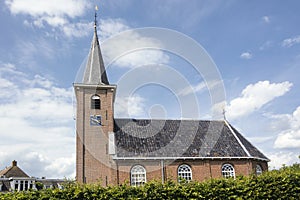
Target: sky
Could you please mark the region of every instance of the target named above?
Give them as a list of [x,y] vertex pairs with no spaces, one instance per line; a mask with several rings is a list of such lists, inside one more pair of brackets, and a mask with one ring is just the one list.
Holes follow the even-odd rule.
[[[10,165],[12,160],[17,160],[20,167],[31,176],[54,178],[75,178],[75,103],[72,84],[77,82],[89,51],[93,34],[94,7],[98,4],[98,33],[110,83],[118,85],[115,109],[115,117],[184,119],[214,119],[213,110],[225,111],[225,118],[270,159],[270,169],[299,162],[300,148],[300,59],[300,2],[296,0],[281,1],[277,0],[254,1],[238,0],[215,1],[203,0],[151,0],[94,1],[88,0],[41,1],[37,0],[2,0],[0,4],[0,139],[0,169]],[[189,56],[205,61],[210,60],[209,70],[199,69],[188,60]],[[173,51],[173,47],[179,47],[189,53],[186,57]],[[200,46],[201,51],[191,49],[189,41]],[[185,38],[179,41],[175,38],[179,34]],[[221,86],[222,91],[214,90],[215,85]],[[214,74],[217,79],[210,79],[210,74]],[[154,38],[157,29],[160,36]],[[150,31],[145,27],[152,27]],[[149,46],[156,47],[149,50]]]

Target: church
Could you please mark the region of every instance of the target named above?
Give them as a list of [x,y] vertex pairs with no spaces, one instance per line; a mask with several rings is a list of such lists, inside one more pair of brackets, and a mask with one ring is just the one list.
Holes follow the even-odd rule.
[[163,182],[170,179],[177,181],[201,181],[213,178],[234,178],[240,175],[260,174],[268,170],[269,159],[255,147],[237,130],[226,120],[174,120],[114,118],[114,105],[117,89],[117,85],[110,84],[106,72],[97,35],[97,24],[95,18],[94,33],[88,59],[86,63],[82,80],[73,84],[76,98],[76,180],[81,183],[100,183],[104,186],[122,184],[126,182],[134,186],[141,185],[152,180],[157,180]]

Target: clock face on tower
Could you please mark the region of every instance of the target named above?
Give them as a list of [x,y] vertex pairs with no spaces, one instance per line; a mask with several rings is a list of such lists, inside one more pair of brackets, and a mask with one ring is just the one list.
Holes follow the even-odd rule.
[[101,115],[91,115],[90,118],[90,125],[93,126],[101,126]]

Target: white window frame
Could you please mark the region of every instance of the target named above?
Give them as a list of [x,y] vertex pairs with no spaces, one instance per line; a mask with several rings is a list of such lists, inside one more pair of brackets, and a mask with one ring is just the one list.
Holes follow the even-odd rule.
[[109,153],[110,155],[114,155],[116,153],[115,142],[115,136],[114,132],[109,132]]
[[222,167],[222,176],[225,178],[235,178],[235,170],[233,165],[226,163],[227,164],[223,164]]
[[[10,182],[11,190],[16,191],[26,191],[30,189],[36,189],[35,184],[35,183],[34,179],[30,178],[18,178],[14,179],[11,179],[11,184]],[[31,185],[32,187],[29,186]]]
[[179,166],[177,171],[178,179],[179,183],[180,181],[180,179],[184,179],[189,182],[192,180],[192,168],[190,166],[186,164],[183,164]]
[[53,187],[53,185],[51,184],[49,185],[44,185],[44,189],[52,189]]
[[142,185],[146,183],[146,169],[141,165],[136,165],[132,167],[130,173],[131,181],[131,185],[134,186],[138,186]]

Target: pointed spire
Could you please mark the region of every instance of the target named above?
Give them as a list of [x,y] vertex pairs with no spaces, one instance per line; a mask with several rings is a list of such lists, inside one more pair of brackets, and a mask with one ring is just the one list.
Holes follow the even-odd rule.
[[86,63],[83,79],[83,83],[86,84],[102,84],[109,85],[103,60],[97,34],[97,13],[98,7],[95,7],[94,31],[94,34],[92,42],[90,51],[88,56],[87,65]]

